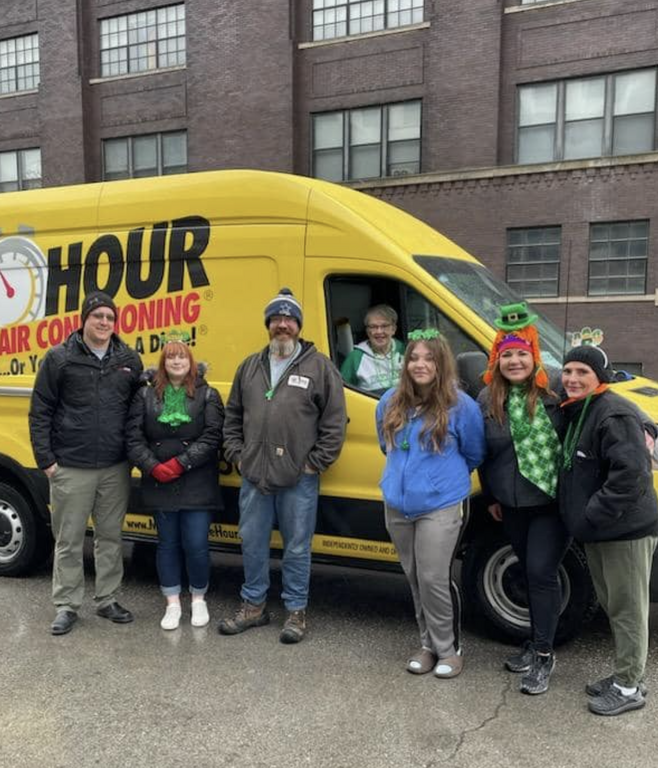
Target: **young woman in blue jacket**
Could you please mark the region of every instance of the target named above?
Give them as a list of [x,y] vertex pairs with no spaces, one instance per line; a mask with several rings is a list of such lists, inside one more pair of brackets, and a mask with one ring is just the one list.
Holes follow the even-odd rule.
[[462,503],[470,494],[470,474],[481,462],[485,453],[483,419],[477,404],[458,388],[455,362],[448,344],[438,330],[430,329],[410,333],[398,387],[385,393],[377,407],[377,426],[380,444],[386,455],[386,464],[380,485],[385,501],[386,526],[410,585],[420,634],[421,648],[407,661],[407,670],[415,675],[433,671],[438,678],[456,677],[463,668],[462,650],[459,646],[451,586],[451,567],[462,524]]

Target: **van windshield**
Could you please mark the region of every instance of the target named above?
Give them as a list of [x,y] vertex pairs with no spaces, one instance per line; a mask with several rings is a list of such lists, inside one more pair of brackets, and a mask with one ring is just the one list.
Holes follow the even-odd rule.
[[[499,315],[498,308],[503,304],[513,303],[522,300],[507,284],[497,278],[487,269],[481,265],[456,259],[432,256],[414,256],[415,261],[443,286],[463,302],[477,315],[494,328],[494,321]],[[560,369],[565,351],[571,346],[568,336],[533,306],[532,312],[537,314],[539,319],[536,324],[541,340],[542,355],[546,365]]]

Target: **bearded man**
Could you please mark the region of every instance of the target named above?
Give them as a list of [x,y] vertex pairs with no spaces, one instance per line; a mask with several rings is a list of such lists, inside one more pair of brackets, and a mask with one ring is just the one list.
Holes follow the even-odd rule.
[[300,338],[303,317],[302,308],[289,289],[283,288],[265,307],[265,324],[271,341],[263,350],[248,357],[238,368],[227,404],[224,432],[226,458],[237,466],[242,476],[239,504],[240,511],[239,532],[241,538],[245,581],[241,590],[242,605],[233,618],[221,620],[218,629],[221,634],[232,635],[270,622],[266,602],[270,582],[269,573],[270,539],[275,519],[283,541],[282,578],[282,599],[288,613],[279,640],[284,643],[297,643],[304,638],[310,578],[311,544],[316,522],[320,476],[338,457],[345,437],[346,413],[342,380],[334,364],[311,343]]

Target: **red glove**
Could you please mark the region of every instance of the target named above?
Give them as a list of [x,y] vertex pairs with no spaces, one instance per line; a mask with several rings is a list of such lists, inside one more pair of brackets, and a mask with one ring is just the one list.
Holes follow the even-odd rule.
[[169,471],[172,475],[172,479],[176,479],[182,475],[185,470],[182,464],[174,457],[169,460],[161,465]]
[[167,483],[172,481],[176,479],[177,475],[174,475],[166,464],[162,463],[156,465],[152,471],[151,474],[157,482],[162,483]]

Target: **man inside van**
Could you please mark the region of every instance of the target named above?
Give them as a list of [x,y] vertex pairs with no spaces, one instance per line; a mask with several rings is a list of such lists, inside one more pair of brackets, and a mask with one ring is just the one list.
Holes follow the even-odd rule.
[[271,342],[263,350],[248,357],[239,367],[228,399],[224,429],[224,448],[228,460],[236,464],[242,476],[239,531],[241,537],[245,580],[241,590],[242,605],[233,618],[220,621],[218,630],[222,634],[231,635],[269,623],[266,601],[269,584],[270,537],[275,519],[283,540],[282,580],[282,598],[288,613],[279,640],[284,643],[298,643],[305,635],[311,559],[311,542],[315,529],[320,475],[338,458],[344,440],[346,421],[345,401],[340,374],[332,362],[316,350],[313,344],[299,338],[303,320],[301,306],[289,289],[284,288],[265,306],[265,322]]
[[97,615],[118,623],[130,623],[134,616],[116,600],[123,576],[121,532],[130,490],[130,474],[125,452],[124,428],[130,402],[137,388],[143,367],[139,356],[114,333],[117,311],[112,299],[106,293],[94,292],[85,297],[81,310],[81,328],[70,335],[64,343],[48,351],[37,373],[29,414],[30,435],[37,466],[45,471],[50,483],[52,529],[55,540],[53,572],[53,599],[57,613],[51,627],[53,636],[69,633],[77,619],[84,592],[83,546],[88,517],[92,517],[94,529],[95,597]]

